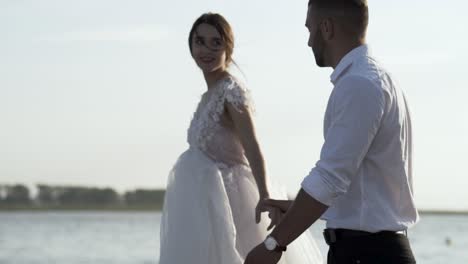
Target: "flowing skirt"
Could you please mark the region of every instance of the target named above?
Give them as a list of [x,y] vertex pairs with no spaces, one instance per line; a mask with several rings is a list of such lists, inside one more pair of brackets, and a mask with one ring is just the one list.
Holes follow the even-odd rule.
[[[255,224],[255,208],[259,199],[256,183],[249,167],[242,165],[226,168],[215,163],[199,150],[195,148],[191,148],[181,155],[169,176],[162,216],[160,232],[160,264],[180,264],[185,263],[202,264],[241,264],[249,251],[262,242],[268,234],[267,227],[269,223],[269,219],[263,215],[260,224]],[[298,264],[302,263],[313,264],[322,263],[321,253],[308,231],[289,246],[280,263],[287,264]]]

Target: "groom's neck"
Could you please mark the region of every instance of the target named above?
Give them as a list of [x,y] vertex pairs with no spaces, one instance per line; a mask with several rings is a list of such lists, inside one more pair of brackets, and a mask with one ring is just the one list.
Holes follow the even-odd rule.
[[365,44],[365,40],[361,39],[363,40],[348,41],[344,41],[338,44],[334,49],[331,58],[331,66],[334,70],[338,64],[339,64],[343,57],[347,55],[349,52],[358,47]]

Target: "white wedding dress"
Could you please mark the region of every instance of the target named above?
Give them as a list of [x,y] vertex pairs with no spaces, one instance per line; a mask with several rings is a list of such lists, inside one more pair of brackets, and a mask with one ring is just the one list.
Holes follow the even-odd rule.
[[[238,111],[240,106],[252,107],[247,90],[234,78],[230,76],[219,81],[203,95],[191,122],[188,132],[189,149],[181,155],[169,175],[161,222],[160,235],[160,264],[242,264],[248,252],[265,239],[269,232],[266,230],[269,223],[268,217],[263,217],[260,224],[255,224],[255,208],[259,199],[256,183],[244,154],[243,148],[236,134],[231,121],[227,120],[223,114],[225,110],[225,102],[230,102]],[[280,263],[286,264],[315,264],[322,263],[322,258],[319,250],[308,230],[289,246]],[[272,196],[277,199],[283,197]]]

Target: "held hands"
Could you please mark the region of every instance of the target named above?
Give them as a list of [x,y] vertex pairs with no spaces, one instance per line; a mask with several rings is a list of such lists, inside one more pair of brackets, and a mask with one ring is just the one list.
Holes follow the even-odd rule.
[[269,199],[270,196],[268,191],[264,191],[260,190],[259,192],[260,194],[260,198],[258,203],[255,209],[255,220],[257,224],[260,223],[261,219],[261,213],[265,211],[260,210],[262,209],[262,202]]
[[256,208],[256,223],[260,223],[260,216],[262,212],[268,212],[268,215],[271,220],[271,222],[267,230],[271,230],[273,227],[278,225],[281,221],[284,215],[291,206],[293,202],[292,200],[283,200],[265,199],[261,199],[258,204]]
[[[262,212],[268,212],[268,215],[271,220],[271,222],[267,230],[271,230],[275,226],[279,224],[282,218],[287,211],[290,207],[294,201],[288,200],[277,200],[266,198],[262,198],[259,202],[256,208],[256,222],[259,223],[261,218],[260,217]],[[282,255],[282,251],[270,251],[266,249],[264,243],[261,243],[252,250],[247,256],[245,260],[244,264],[274,264],[278,263]]]

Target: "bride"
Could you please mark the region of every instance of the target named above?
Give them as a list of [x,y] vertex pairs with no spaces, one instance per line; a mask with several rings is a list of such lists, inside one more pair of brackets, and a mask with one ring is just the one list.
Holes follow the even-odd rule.
[[[162,216],[160,232],[160,264],[180,264],[184,263],[205,264],[241,264],[249,251],[264,240],[268,234],[268,228],[257,207],[260,201],[270,198],[270,189],[266,175],[264,161],[256,136],[251,114],[252,106],[248,91],[226,70],[233,61],[232,57],[234,45],[233,33],[227,21],[219,14],[205,13],[195,21],[189,35],[189,46],[192,57],[203,73],[208,89],[202,96],[188,130],[189,149],[180,156],[169,176]],[[322,263],[320,252],[309,233],[288,247],[281,263]]]

